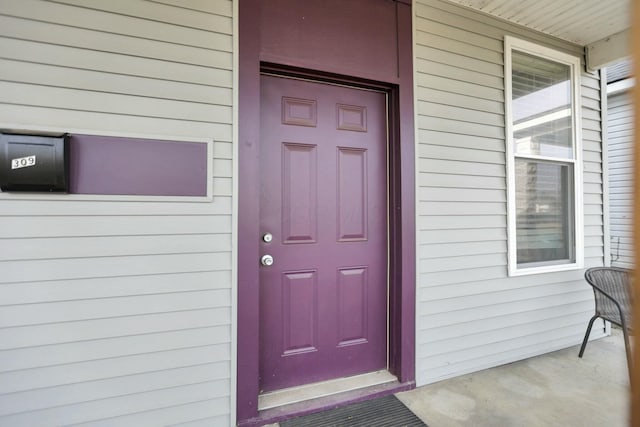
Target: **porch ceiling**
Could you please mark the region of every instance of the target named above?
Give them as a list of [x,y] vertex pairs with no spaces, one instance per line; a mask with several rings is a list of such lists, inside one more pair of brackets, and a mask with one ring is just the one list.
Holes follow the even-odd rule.
[[585,47],[591,56],[589,68],[595,69],[629,55],[629,36],[631,0],[464,0],[447,0],[450,2],[474,9],[485,13],[556,37]]

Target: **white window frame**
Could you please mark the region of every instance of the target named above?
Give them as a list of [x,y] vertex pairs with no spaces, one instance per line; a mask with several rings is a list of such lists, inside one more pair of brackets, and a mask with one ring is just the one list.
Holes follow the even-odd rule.
[[[516,276],[581,269],[584,263],[583,191],[582,164],[581,98],[580,88],[581,61],[579,57],[574,56],[533,43],[505,35],[505,113],[507,184],[508,250],[508,276]],[[515,161],[516,157],[521,158],[573,165],[573,177],[575,262],[524,267],[517,266],[516,217],[516,202]],[[573,158],[565,159],[535,155],[516,155],[514,148],[513,133],[512,86],[512,54],[514,50],[563,64],[569,65],[572,82],[572,128]]]

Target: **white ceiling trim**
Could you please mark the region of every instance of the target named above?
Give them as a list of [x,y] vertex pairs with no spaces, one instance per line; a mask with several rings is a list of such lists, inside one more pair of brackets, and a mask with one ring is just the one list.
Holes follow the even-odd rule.
[[590,44],[586,46],[586,53],[587,69],[591,70],[595,70],[607,65],[618,61],[630,55],[630,44],[631,36],[630,31],[628,29]]
[[578,45],[585,47],[588,70],[596,70],[611,63],[624,59],[630,55],[630,16],[631,0],[445,0],[451,3],[476,10],[515,24],[523,26]]
[[614,34],[627,30],[630,26],[630,14],[631,0],[461,0],[446,0],[452,3],[467,7],[553,36],[583,46],[588,45],[607,38]]

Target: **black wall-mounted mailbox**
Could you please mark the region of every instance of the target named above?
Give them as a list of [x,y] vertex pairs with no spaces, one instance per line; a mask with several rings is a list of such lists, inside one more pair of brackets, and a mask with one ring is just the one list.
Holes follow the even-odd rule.
[[67,134],[60,136],[26,135],[22,134],[11,134],[1,133],[0,138],[0,190],[5,191],[44,192],[67,192],[69,183],[69,139]]

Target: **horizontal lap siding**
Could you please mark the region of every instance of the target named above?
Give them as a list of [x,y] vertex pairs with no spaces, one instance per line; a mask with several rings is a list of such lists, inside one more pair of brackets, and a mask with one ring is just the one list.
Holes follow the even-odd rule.
[[[507,273],[507,213],[504,102],[503,40],[505,35],[520,37],[577,55],[582,53],[578,48],[438,0],[419,0],[415,5],[416,38],[415,43],[418,120],[418,196],[417,383],[421,385],[516,360],[578,343],[593,309],[592,294],[582,277],[582,270],[508,278]],[[591,75],[583,74],[583,96],[585,223],[585,261],[588,266],[603,264],[602,194],[599,81]]]
[[54,2],[27,0],[0,4],[0,119],[2,125],[28,129],[80,130],[89,133],[213,139],[213,202],[194,203],[153,201],[83,200],[38,200],[38,196],[0,201],[0,424],[14,426],[89,423],[96,425],[158,425],[162,424],[227,425],[234,419],[232,405],[232,122],[233,42],[231,1],[63,0]]
[[583,176],[584,246],[585,268],[604,265],[604,226],[603,205],[604,201],[603,192],[602,138],[600,82],[596,75],[583,72],[581,78],[582,114]]
[[608,169],[609,179],[610,220],[611,236],[611,264],[618,267],[633,268],[634,262],[632,218],[633,182],[633,108],[629,91],[608,97],[608,151],[609,165]]

